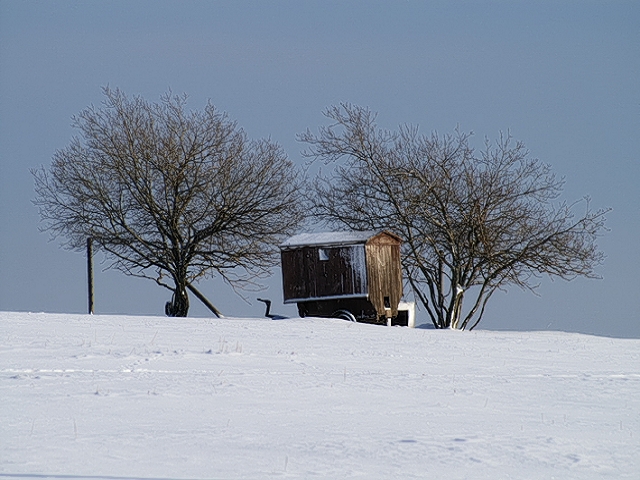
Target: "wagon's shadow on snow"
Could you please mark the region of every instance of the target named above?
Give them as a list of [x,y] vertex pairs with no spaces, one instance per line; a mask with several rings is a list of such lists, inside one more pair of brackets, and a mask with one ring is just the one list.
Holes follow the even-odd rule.
[[416,325],[415,328],[418,329],[426,329],[435,330],[435,326],[431,323],[423,323],[425,324]]

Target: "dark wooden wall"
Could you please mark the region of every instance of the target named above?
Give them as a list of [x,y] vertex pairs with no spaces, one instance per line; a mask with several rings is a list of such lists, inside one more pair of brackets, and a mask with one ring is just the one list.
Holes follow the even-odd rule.
[[[305,299],[340,296],[367,295],[367,284],[365,250],[364,245],[349,245],[329,247],[307,246],[281,250],[284,300]],[[326,255],[326,261],[320,258],[320,248]]]

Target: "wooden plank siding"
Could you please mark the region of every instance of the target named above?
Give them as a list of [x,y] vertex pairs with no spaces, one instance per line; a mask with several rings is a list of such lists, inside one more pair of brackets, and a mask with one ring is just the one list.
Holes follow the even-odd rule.
[[402,273],[400,261],[400,238],[388,232],[327,232],[318,234],[304,234],[293,237],[281,245],[284,303],[298,303],[299,311],[321,316],[328,315],[339,309],[348,310],[365,321],[382,322],[386,318],[395,318],[398,314],[398,305],[402,296]]
[[[359,245],[325,247],[311,246],[281,251],[283,278],[284,301],[289,303],[304,299],[315,299],[340,296],[367,296],[367,290],[365,254],[364,246]],[[320,250],[326,255],[326,260],[321,259]]]
[[400,254],[400,244],[398,240],[387,235],[379,235],[367,241],[366,248],[369,300],[374,306],[379,315],[384,315],[388,317],[396,317],[398,313],[398,304],[403,296],[402,285],[402,274]]

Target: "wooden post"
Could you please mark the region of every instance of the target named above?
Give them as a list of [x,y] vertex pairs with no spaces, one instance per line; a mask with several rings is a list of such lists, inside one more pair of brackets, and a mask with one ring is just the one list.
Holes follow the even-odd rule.
[[94,311],[94,301],[93,278],[93,257],[92,238],[88,236],[87,241],[87,265],[88,287],[88,313],[93,315]]
[[197,298],[203,302],[218,318],[225,318],[221,313],[204,295],[191,284],[187,282],[187,288],[195,294]]

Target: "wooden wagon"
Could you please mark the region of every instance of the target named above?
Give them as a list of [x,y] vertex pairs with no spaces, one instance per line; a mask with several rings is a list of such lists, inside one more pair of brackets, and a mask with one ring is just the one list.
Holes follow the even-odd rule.
[[391,232],[329,232],[295,235],[280,245],[282,267],[284,304],[296,303],[300,316],[338,317],[353,321],[379,324],[413,326],[413,312],[409,304],[401,304],[402,290],[402,274],[400,255],[401,238]]

